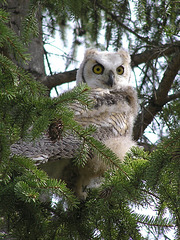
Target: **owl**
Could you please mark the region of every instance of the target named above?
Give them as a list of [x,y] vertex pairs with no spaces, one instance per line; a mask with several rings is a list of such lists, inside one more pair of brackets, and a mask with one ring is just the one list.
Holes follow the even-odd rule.
[[[85,83],[90,87],[89,97],[92,99],[93,105],[92,109],[86,109],[75,103],[71,105],[71,108],[74,112],[74,117],[77,122],[84,127],[88,127],[90,125],[94,125],[96,129],[93,135],[94,138],[100,141],[113,151],[118,156],[120,161],[122,161],[127,151],[136,144],[132,139],[132,133],[134,121],[136,117],[138,109],[138,103],[136,91],[134,89],[130,84],[131,69],[130,64],[130,56],[128,52],[123,49],[113,52],[104,51],[100,52],[96,49],[88,49],[85,53],[84,58],[77,73],[76,81],[77,85]],[[44,135],[42,140],[29,147],[23,148],[23,154],[30,157],[34,158],[33,152],[38,152],[39,156],[45,156],[46,159],[46,163],[41,163],[40,167],[46,171],[50,177],[62,179],[67,183],[67,186],[71,188],[79,199],[85,199],[87,195],[85,188],[95,179],[100,178],[109,167],[91,150],[89,150],[87,162],[85,166],[79,167],[73,165],[73,160],[76,156],[82,144],[78,138],[70,134],[61,140],[52,141],[49,137]],[[13,148],[16,153],[17,146]],[[32,152],[28,152],[30,148]]]

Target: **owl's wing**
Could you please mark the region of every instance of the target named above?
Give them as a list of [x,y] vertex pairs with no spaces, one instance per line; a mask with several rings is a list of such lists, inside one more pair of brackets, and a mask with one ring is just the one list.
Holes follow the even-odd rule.
[[53,159],[60,158],[68,159],[70,158],[74,158],[77,153],[78,150],[80,145],[80,141],[76,137],[72,135],[66,136],[61,139],[57,141],[52,141],[47,134],[43,134],[42,137],[37,140],[33,141],[20,141],[12,145],[11,146],[11,152],[13,155],[15,154],[24,156],[37,160],[37,164],[40,163],[46,162],[50,160],[51,162]]
[[[66,178],[69,180],[70,174],[72,174],[71,169],[73,165],[73,160],[77,155],[79,151],[81,144],[80,140],[76,137],[72,135],[66,136],[56,141],[52,141],[47,134],[43,134],[43,135],[40,139],[33,141],[35,142],[29,141],[20,141],[16,143],[11,146],[11,155],[18,155],[25,156],[30,158],[34,161],[37,166],[46,171],[48,175],[52,178],[61,179],[66,180]],[[66,182],[70,188],[73,184],[69,181]],[[66,169],[70,169],[67,173]]]
[[95,126],[96,127],[96,131],[94,135],[97,139],[101,140],[101,141],[106,139],[112,136],[121,136],[125,134],[127,132],[128,128],[128,124],[127,117],[125,113],[119,113],[111,111],[107,111],[103,113],[99,112],[97,112],[93,114],[88,114],[88,116],[84,116],[82,117],[78,116],[77,115],[75,119],[83,126],[85,127],[90,125],[90,124]]

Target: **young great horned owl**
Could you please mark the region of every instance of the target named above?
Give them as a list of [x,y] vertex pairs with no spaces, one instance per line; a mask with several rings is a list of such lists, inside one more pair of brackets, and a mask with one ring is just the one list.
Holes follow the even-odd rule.
[[[135,143],[132,139],[132,133],[133,125],[137,112],[138,105],[136,92],[130,84],[129,84],[131,72],[130,63],[130,55],[123,49],[121,49],[117,52],[99,52],[95,49],[88,49],[85,54],[84,59],[77,73],[77,85],[84,82],[91,88],[90,95],[94,103],[94,108],[86,110],[77,104],[72,105],[75,115],[75,120],[85,127],[92,124],[96,127],[96,131],[93,136],[104,143],[108,147],[123,161],[124,155]],[[66,180],[67,186],[74,190],[75,194],[81,199],[86,199],[86,192],[83,191],[84,187],[88,185],[92,179],[102,176],[107,167],[104,162],[99,159],[93,152],[90,151],[88,161],[84,167],[77,167],[73,165],[72,159],[75,158],[81,143],[75,136],[70,135],[56,141],[51,141],[51,139],[45,136],[38,142],[30,146],[26,143],[24,144],[15,144],[12,148],[12,152],[25,155],[34,158],[34,151],[37,155],[37,148],[39,155],[45,155],[47,160],[46,164],[41,164],[40,167],[46,171],[51,177]]]
[[[90,97],[95,101],[93,109],[86,111],[79,110],[78,108],[74,107],[75,115],[75,119],[83,126],[87,126],[91,124],[95,125],[97,130],[94,135],[95,138],[101,141],[115,153],[122,162],[125,154],[135,143],[132,139],[132,133],[134,121],[136,117],[138,108],[137,97],[136,91],[129,85],[130,79],[131,71],[129,54],[123,49],[121,49],[117,52],[99,52],[95,49],[90,49],[86,51],[83,61],[77,73],[77,84],[84,82],[91,88],[91,92]],[[91,179],[102,175],[107,168],[103,162],[96,156],[92,156],[88,161],[84,168],[79,168],[79,176],[75,190],[78,196],[83,197],[82,186],[88,185]]]

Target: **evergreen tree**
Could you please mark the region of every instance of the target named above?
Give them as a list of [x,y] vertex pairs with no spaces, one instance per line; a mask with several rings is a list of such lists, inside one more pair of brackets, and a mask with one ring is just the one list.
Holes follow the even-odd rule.
[[[99,1],[80,0],[48,1],[24,1],[23,6],[21,1],[7,0],[0,3],[0,132],[0,239],[7,239],[144,239],[140,231],[143,225],[157,239],[161,236],[168,240],[166,233],[169,229],[176,229],[176,239],[180,238],[180,132],[179,123],[180,115],[178,70],[180,66],[180,55],[178,38],[179,10],[178,1],[109,1],[105,0]],[[73,120],[73,114],[67,106],[75,100],[89,107],[91,103],[88,98],[88,86],[81,86],[54,99],[49,98],[49,91],[62,83],[74,80],[76,70],[57,74],[45,75],[43,59],[42,16],[49,29],[49,34],[53,35],[56,27],[60,29],[62,40],[66,43],[66,29],[69,21],[73,19],[74,37],[70,56],[66,62],[66,66],[70,64],[69,59],[74,58],[79,45],[83,41],[87,46],[95,46],[101,49],[107,49],[113,46],[114,49],[120,48],[123,36],[127,36],[132,58],[132,67],[141,69],[141,77],[137,81],[137,89],[141,103],[141,108],[134,129],[134,138],[149,151],[138,148],[133,148],[131,153],[128,153],[123,163],[117,164],[117,157],[101,143],[96,141],[91,136],[93,128],[84,129]],[[63,123],[63,131],[73,131],[87,143],[96,150],[105,161],[111,160],[116,167],[105,175],[103,183],[99,188],[90,190],[87,200],[80,203],[62,181],[51,179],[45,173],[36,166],[33,160],[20,156],[12,156],[10,150],[11,145],[21,139],[29,139],[33,141],[46,131],[49,125],[56,119],[61,119]],[[132,208],[142,206],[146,207],[154,205],[158,215],[154,217],[136,213]],[[147,126],[160,135],[158,144],[152,145],[144,133]],[[105,29],[106,46],[101,45],[98,38],[102,28]],[[76,162],[82,165],[85,161],[85,156],[83,152]],[[166,217],[166,211],[170,211],[170,217]],[[33,131],[29,130],[33,125]]]

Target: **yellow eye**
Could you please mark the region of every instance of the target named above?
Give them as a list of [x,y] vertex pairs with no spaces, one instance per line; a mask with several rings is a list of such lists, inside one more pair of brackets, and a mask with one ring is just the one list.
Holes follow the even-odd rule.
[[101,64],[97,64],[93,66],[93,69],[92,69],[95,74],[102,74],[104,70],[104,68]]
[[118,75],[122,75],[124,72],[124,67],[123,66],[119,66],[116,70]]

